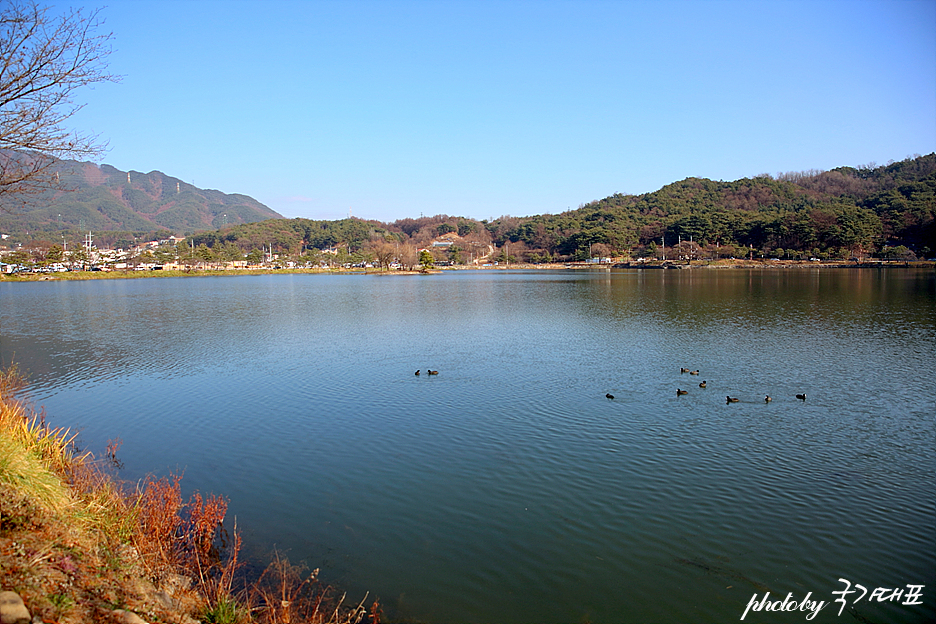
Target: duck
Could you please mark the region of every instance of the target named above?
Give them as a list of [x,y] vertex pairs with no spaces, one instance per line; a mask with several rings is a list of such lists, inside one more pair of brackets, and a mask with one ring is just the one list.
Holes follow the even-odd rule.
[[427,371],[428,375],[438,375],[439,373],[440,372],[436,370],[434,371],[430,369],[428,370]]
[[701,388],[706,388],[708,382],[704,381],[699,384],[700,389]]
[[680,368],[680,373],[686,373],[690,372],[690,369],[686,368]]
[[690,371],[690,375],[699,375],[700,373],[699,369],[694,371]]
[[805,401],[806,399],[806,394],[804,393],[800,394],[796,394],[796,398]]
[[613,394],[607,393],[606,396],[607,399],[613,399],[615,398]]
[[772,399],[769,395],[765,395],[765,403],[768,403],[772,401]]
[[684,395],[688,393],[688,391],[680,389],[677,389],[677,393],[676,391],[677,396]]
[[415,376],[419,376],[421,371],[419,370],[418,369],[415,373]]
[[728,396],[726,396],[726,403],[740,402],[739,401],[739,399]]

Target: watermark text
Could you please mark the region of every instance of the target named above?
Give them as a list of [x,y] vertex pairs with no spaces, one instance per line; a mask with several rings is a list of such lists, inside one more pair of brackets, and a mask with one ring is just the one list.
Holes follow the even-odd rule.
[[[833,602],[840,603],[838,614],[840,616],[849,602],[853,605],[863,600],[867,602],[888,602],[897,603],[905,606],[922,605],[922,593],[925,585],[908,584],[903,587],[877,587],[870,590],[862,585],[840,577],[839,582],[845,584],[843,589],[831,592],[836,597]],[[805,620],[812,620],[820,611],[831,603],[823,600],[813,600],[811,591],[801,600],[796,600],[791,591],[784,599],[772,598],[768,590],[761,598],[756,592],[748,602],[740,619],[744,620],[749,613],[768,612],[797,612],[805,614]]]

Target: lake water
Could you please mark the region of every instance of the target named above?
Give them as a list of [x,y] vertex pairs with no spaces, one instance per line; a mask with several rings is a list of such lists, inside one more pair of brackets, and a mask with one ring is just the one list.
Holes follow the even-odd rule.
[[[827,601],[814,622],[920,622],[936,620],[936,286],[933,271],[906,269],[696,270],[684,271],[469,271],[420,276],[285,275],[0,284],[0,363],[15,361],[29,373],[33,399],[46,407],[51,424],[79,429],[83,446],[101,455],[109,439],[120,438],[124,479],[183,470],[186,488],[226,495],[251,555],[277,550],[314,568],[357,603],[367,590],[393,618],[431,622],[723,622],[740,620],[753,595]],[[871,600],[873,589],[925,585],[920,599]],[[745,622],[806,622],[805,613],[748,613]],[[869,589],[867,597],[851,594],[840,616],[842,579]]]

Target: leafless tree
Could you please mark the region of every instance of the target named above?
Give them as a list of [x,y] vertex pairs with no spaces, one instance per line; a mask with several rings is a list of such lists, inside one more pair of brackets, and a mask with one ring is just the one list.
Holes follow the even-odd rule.
[[411,269],[418,264],[418,248],[413,244],[408,242],[400,245],[399,256],[399,260],[406,269]]
[[380,267],[388,270],[390,265],[395,257],[397,250],[397,246],[393,243],[384,239],[377,238],[369,242],[367,249],[373,256],[378,263]]
[[615,255],[613,249],[608,245],[604,243],[596,243],[591,246],[591,256],[594,258],[606,258],[611,257]]
[[12,206],[53,187],[59,180],[54,167],[56,158],[93,158],[102,155],[105,146],[97,136],[82,135],[67,128],[65,123],[84,106],[73,101],[74,92],[81,87],[105,81],[116,82],[119,77],[106,73],[106,60],[110,52],[111,33],[97,34],[104,22],[99,18],[99,10],[72,9],[59,13],[29,0],[4,0],[0,5],[0,210],[10,211]]

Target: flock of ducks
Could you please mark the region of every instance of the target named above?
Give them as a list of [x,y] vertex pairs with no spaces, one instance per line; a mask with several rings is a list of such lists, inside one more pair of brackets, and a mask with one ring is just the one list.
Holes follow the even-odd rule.
[[[691,375],[699,375],[701,371],[687,368],[680,368],[680,374],[688,373]],[[740,401],[739,398],[728,395],[726,398],[726,404],[735,403]],[[680,396],[688,394],[688,390],[677,388],[676,392],[677,396]],[[797,399],[804,401],[806,400],[806,393],[795,394]],[[698,384],[701,389],[707,388],[707,381],[704,380]],[[774,399],[769,395],[765,395],[764,403],[769,403]],[[606,396],[607,399],[615,399],[614,395],[607,393]],[[417,376],[419,373],[417,370]]]
[[[691,370],[687,368],[680,368],[680,374],[687,373],[691,375],[700,375],[700,370]],[[739,402],[740,398],[728,396],[726,398],[726,404]],[[680,396],[688,394],[688,390],[677,388],[676,395]],[[436,370],[427,369],[427,375],[438,375],[440,371]],[[797,399],[805,401],[807,397],[805,393],[795,395]],[[707,387],[707,381],[704,380],[697,385],[703,389]],[[765,395],[765,403],[770,403],[773,399],[769,395]],[[607,393],[606,396],[607,399],[615,399],[614,395]],[[415,376],[420,376],[422,369],[415,371]]]
[[[692,370],[685,368],[681,368],[679,373],[689,373],[692,375],[699,375],[699,370],[692,371]],[[726,404],[735,403],[740,401],[739,398],[728,395],[726,398]],[[688,393],[688,391],[680,389],[677,389],[677,397]],[[801,394],[796,394],[796,398],[805,401],[806,399],[806,393]],[[769,395],[765,395],[764,402],[769,403],[774,399]],[[707,387],[707,381],[702,381],[698,386],[703,389]]]

